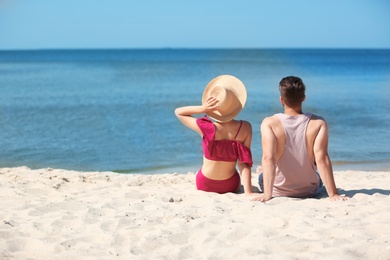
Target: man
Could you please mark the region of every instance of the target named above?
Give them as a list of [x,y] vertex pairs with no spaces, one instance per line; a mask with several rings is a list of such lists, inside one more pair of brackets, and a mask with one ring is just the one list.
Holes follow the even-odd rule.
[[346,200],[348,197],[338,195],[334,179],[332,167],[328,152],[328,128],[325,120],[321,117],[308,113],[303,113],[302,108],[302,104],[305,99],[305,86],[300,77],[290,76],[282,79],[279,85],[280,94],[281,94],[280,100],[284,108],[284,114],[276,114],[270,117],[265,118],[261,124],[262,146],[262,169],[263,173],[259,175],[259,185],[263,191],[262,195],[253,199],[264,202],[278,196],[297,197],[305,198],[317,196],[321,191],[323,182],[329,197],[333,201],[342,200]]

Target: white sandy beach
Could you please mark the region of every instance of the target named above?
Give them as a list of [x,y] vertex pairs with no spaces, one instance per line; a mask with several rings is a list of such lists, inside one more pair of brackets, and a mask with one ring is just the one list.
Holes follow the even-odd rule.
[[[0,259],[344,259],[390,259],[390,172],[373,172],[351,171],[335,172],[336,183],[341,193],[351,197],[347,202],[331,202],[326,196],[316,199],[275,198],[266,203],[253,202],[242,194],[228,194],[222,195],[197,191],[194,184],[195,173],[180,174],[128,175],[109,172],[81,172],[52,169],[32,170],[26,167],[0,169]],[[253,173],[252,183],[255,187],[257,175]]]

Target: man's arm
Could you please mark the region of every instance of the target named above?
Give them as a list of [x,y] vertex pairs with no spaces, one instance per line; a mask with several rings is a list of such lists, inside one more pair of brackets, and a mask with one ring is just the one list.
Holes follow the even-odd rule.
[[320,176],[324,184],[329,197],[332,201],[341,200],[346,200],[347,197],[338,195],[337,189],[335,184],[332,166],[328,153],[328,128],[326,122],[322,120],[322,125],[321,123],[320,129],[315,139],[313,148],[314,154],[315,159]]
[[263,180],[263,184],[264,188],[263,195],[253,199],[258,200],[264,202],[272,199],[272,192],[274,184],[276,172],[276,157],[277,139],[271,125],[271,118],[265,118],[262,123],[261,126],[262,154],[263,152],[262,160]]

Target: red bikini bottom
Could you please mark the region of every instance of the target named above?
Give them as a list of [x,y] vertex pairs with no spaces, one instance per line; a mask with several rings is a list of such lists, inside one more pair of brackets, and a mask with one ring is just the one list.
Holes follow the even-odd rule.
[[228,179],[224,180],[213,180],[206,177],[205,177],[200,169],[197,174],[196,177],[196,185],[198,190],[202,190],[203,191],[220,193],[221,194],[231,192],[237,192],[238,189],[240,184],[240,177],[238,172],[236,171],[233,175],[233,176]]

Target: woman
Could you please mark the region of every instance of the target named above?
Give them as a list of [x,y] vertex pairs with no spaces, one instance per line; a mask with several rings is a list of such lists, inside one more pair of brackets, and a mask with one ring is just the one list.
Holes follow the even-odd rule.
[[[250,123],[245,121],[238,121],[234,119],[239,113],[244,106],[246,101],[246,90],[244,85],[240,80],[233,76],[227,75],[222,75],[209,82],[204,91],[202,99],[202,105],[181,107],[175,110],[175,114],[182,123],[202,136],[203,160],[203,164],[196,176],[196,185],[198,190],[221,193],[234,192],[238,192],[241,182],[241,178],[245,194],[249,195],[252,194],[251,176],[252,156],[250,148],[252,137],[252,128]],[[213,122],[206,116],[196,119],[192,115],[196,114],[203,114],[205,113],[215,121]],[[240,174],[237,172],[236,167],[237,161]]]

